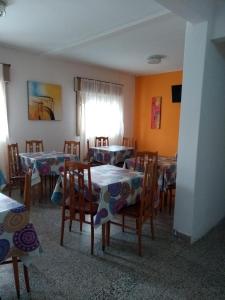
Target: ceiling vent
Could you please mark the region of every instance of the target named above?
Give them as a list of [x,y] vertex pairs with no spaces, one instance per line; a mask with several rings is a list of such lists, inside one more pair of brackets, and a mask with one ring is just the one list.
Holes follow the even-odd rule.
[[148,57],[147,62],[150,64],[157,64],[161,63],[162,59],[165,59],[166,57],[166,55],[156,54],[154,55],[152,55]]

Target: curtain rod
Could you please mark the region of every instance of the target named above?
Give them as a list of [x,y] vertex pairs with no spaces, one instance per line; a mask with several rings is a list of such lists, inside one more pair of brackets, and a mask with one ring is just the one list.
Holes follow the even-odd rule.
[[96,81],[104,83],[112,84],[120,86],[124,86],[125,85],[121,84],[110,82],[100,80],[87,78],[83,77],[79,77],[79,76],[75,78],[79,79],[83,79]]

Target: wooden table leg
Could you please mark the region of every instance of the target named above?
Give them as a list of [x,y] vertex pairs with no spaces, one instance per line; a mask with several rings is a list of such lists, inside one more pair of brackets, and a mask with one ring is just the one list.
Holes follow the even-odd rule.
[[110,222],[109,220],[106,224],[106,245],[109,246],[110,242]]
[[13,266],[14,276],[15,283],[17,295],[18,298],[20,298],[20,291],[19,278],[18,263],[17,257],[12,257]]
[[30,293],[30,288],[29,279],[29,275],[27,266],[23,265],[24,273],[25,282],[26,288],[28,293]]
[[102,250],[105,251],[105,233],[106,235],[105,228],[105,224],[102,224]]

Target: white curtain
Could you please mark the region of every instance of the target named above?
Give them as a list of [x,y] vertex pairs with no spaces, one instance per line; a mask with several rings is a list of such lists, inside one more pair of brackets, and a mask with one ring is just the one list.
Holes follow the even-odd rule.
[[80,104],[81,118],[80,137],[82,153],[85,155],[87,150],[86,145],[88,138],[90,142],[90,146],[94,145],[94,138],[97,136],[105,136],[109,137],[110,145],[117,145],[121,144],[122,138],[124,132],[123,111],[123,86],[94,80],[86,79],[81,79],[80,92],[79,91]]
[[9,138],[8,131],[8,123],[7,112],[6,93],[6,88],[3,76],[3,66],[4,65],[0,64],[0,169],[6,177],[7,173],[7,150],[8,136]]

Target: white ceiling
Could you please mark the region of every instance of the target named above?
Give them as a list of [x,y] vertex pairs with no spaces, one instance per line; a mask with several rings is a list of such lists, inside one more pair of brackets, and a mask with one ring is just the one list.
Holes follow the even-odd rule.
[[[7,0],[8,4],[6,16],[0,19],[0,44],[16,48],[21,48],[37,52],[41,55],[59,57],[64,59],[77,60],[121,70],[137,74],[149,74],[182,69],[184,46],[185,21],[172,13],[152,0],[38,0]],[[154,54],[163,54],[167,56],[160,65],[148,65],[147,57]]]

